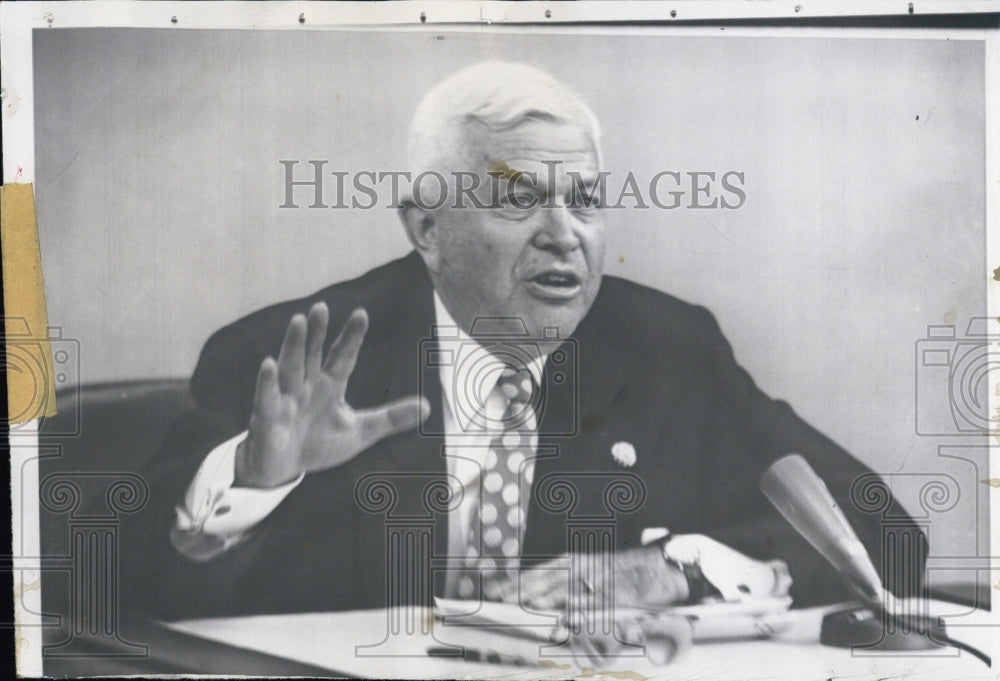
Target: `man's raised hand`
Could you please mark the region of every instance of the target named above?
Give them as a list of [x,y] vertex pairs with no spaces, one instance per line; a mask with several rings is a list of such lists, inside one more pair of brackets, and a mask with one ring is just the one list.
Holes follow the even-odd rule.
[[234,484],[238,486],[269,488],[289,482],[300,475],[341,465],[383,438],[416,427],[429,412],[430,406],[426,399],[415,395],[371,409],[355,410],[345,402],[346,387],[354,368],[368,324],[367,313],[362,309],[354,309],[324,360],[322,353],[329,317],[327,305],[321,302],[312,306],[307,316],[296,314],[289,324],[277,360],[267,357],[260,366],[247,439],[237,448]]

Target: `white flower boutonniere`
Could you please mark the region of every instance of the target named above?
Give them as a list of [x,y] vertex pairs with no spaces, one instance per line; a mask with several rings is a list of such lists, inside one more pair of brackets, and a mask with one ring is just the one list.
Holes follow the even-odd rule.
[[624,467],[632,467],[636,462],[637,458],[635,448],[631,443],[624,441],[620,441],[613,445],[611,451],[612,456],[616,462]]

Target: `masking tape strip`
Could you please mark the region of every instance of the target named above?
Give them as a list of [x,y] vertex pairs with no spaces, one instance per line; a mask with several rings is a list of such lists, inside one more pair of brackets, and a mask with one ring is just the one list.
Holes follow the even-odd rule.
[[42,417],[56,415],[55,385],[46,307],[32,184],[11,184],[0,187],[0,245],[2,252],[4,315],[8,393],[8,423],[12,425]]

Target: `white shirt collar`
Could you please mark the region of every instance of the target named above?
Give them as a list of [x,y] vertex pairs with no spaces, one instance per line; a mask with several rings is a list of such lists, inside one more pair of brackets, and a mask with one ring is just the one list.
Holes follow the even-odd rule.
[[[435,335],[442,360],[439,366],[439,374],[444,398],[461,428],[465,430],[470,426],[471,414],[480,413],[484,410],[488,398],[501,374],[503,366],[500,362],[486,361],[492,355],[457,324],[446,308],[438,293],[434,290],[435,316],[436,320]],[[536,383],[540,387],[547,353],[533,359],[527,366]],[[484,366],[491,368],[482,372]]]

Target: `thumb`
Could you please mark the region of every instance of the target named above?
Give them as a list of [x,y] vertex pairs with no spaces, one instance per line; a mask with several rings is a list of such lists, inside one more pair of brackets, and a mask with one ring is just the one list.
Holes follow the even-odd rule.
[[421,423],[429,416],[431,407],[429,401],[421,396],[411,396],[374,408],[356,412],[363,441],[368,446],[388,436],[412,429]]
[[411,429],[426,420],[431,410],[430,402],[423,396],[413,396],[390,403],[385,406],[390,427],[396,432]]

